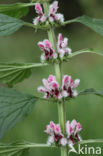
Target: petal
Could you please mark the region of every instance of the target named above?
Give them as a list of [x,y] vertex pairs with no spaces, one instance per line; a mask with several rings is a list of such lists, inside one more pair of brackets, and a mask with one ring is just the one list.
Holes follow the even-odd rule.
[[52,136],[49,136],[48,139],[47,144],[50,145],[53,143],[54,143],[55,139],[53,134]]
[[48,81],[49,83],[53,81],[56,81],[56,77],[52,75],[51,74],[48,78]]
[[77,122],[76,120],[72,120],[71,125],[74,130],[75,126],[76,128]]
[[54,15],[56,16],[56,20],[60,21],[62,24],[64,22],[64,18],[63,14],[57,13],[59,14]]
[[46,59],[44,54],[42,54],[40,58],[41,62],[44,62]]
[[45,91],[46,93],[46,89],[43,87],[41,86],[37,88],[38,92],[44,93]]
[[61,33],[58,35],[58,47],[61,48],[60,46],[62,42],[63,38],[63,37]]
[[46,20],[46,16],[44,15],[42,16],[41,16],[40,20],[41,22],[45,22]]
[[55,123],[52,121],[50,121],[50,127],[54,132],[55,128]]
[[50,22],[54,22],[54,18],[50,16],[49,19]]
[[62,41],[62,46],[63,48],[67,47],[68,43],[68,38],[64,38],[63,43]]
[[66,131],[68,135],[68,137],[73,133],[73,129],[69,121],[67,121],[66,126]]
[[55,127],[55,132],[56,134],[60,134],[61,132],[60,125],[58,123]]
[[74,89],[72,94],[74,98],[75,97],[78,96],[78,92],[75,90]]
[[46,128],[45,133],[50,134],[51,134],[51,130],[50,125],[47,125]]
[[76,79],[73,84],[73,88],[79,87],[78,86],[80,82],[80,79]]
[[50,89],[48,81],[45,79],[42,80],[45,88],[49,90]]
[[66,91],[62,91],[62,96],[64,97],[68,97],[68,92]]
[[76,131],[77,133],[81,131],[82,129],[82,127],[80,123],[78,122],[76,127]]
[[59,84],[55,81],[54,80],[51,84],[52,89],[53,89],[57,88],[59,91]]
[[63,80],[63,86],[65,86],[69,81],[69,76],[68,75],[64,75]]
[[70,54],[72,53],[72,50],[70,48],[66,48],[65,51],[65,53]]
[[49,10],[49,15],[54,14],[57,12],[58,8],[58,1],[55,1],[50,5]]
[[36,25],[39,23],[39,17],[37,17],[33,19],[33,24]]
[[62,138],[60,141],[60,143],[62,146],[66,146],[67,142],[67,139],[66,138]]
[[73,77],[69,76],[69,80],[67,81],[69,81],[69,85],[72,86],[73,82],[72,78]]
[[56,59],[57,57],[57,53],[54,52],[53,54],[53,58]]
[[38,14],[43,14],[41,5],[39,4],[41,3],[36,3],[35,5],[35,9]]
[[44,43],[46,47],[50,49],[52,47],[50,41],[48,40],[44,40],[43,43]]
[[43,50],[44,50],[45,46],[43,42],[39,41],[41,42],[38,42],[38,46]]

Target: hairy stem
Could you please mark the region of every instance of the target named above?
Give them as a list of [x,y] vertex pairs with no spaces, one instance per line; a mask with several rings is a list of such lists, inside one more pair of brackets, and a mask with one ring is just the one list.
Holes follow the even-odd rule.
[[[65,105],[63,100],[62,99],[59,103],[58,101],[58,114],[60,126],[63,134],[65,135],[65,121],[66,117],[65,110]],[[48,36],[49,40],[52,44],[53,48],[54,48],[55,52],[57,52],[57,48],[56,39],[53,27],[51,27],[48,31]],[[54,68],[56,76],[56,78],[60,85],[62,84],[62,79],[61,64],[59,63],[54,63]],[[61,156],[68,156],[67,148],[66,147],[62,147],[61,150]],[[46,1],[44,4],[44,9],[46,14],[48,14],[48,4]]]

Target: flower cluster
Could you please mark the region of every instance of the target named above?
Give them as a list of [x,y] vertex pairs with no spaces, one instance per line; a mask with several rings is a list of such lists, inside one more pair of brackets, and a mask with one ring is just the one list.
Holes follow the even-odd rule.
[[47,40],[47,39],[41,42],[38,42],[38,45],[43,52],[44,52],[41,56],[41,61],[43,62],[52,60],[53,61],[56,59],[62,60],[67,57],[67,56],[71,54],[71,50],[72,49],[68,48],[68,39],[66,38],[63,39],[63,38],[62,34],[59,34],[58,36],[57,51],[58,52],[53,51],[55,50],[53,49],[51,44],[49,40]]
[[82,129],[82,127],[80,123],[75,120],[71,121],[73,122],[67,121],[66,124],[66,132],[65,136],[63,133],[62,135],[61,129],[59,124],[55,124],[52,120],[49,124],[49,125],[46,126],[46,128],[45,132],[49,135],[47,143],[50,144],[50,145],[55,143],[57,145],[64,146],[69,145],[67,146],[73,145],[77,142],[81,141],[81,139],[79,135],[79,133]]
[[48,15],[45,15],[43,11],[42,6],[38,3],[36,3],[35,8],[36,12],[39,16],[34,19],[33,21],[34,25],[42,24],[45,23],[46,24],[55,22],[62,23],[64,22],[64,18],[62,14],[58,13],[57,14],[58,7],[58,3],[59,2],[55,1],[49,6],[49,10]]
[[41,80],[43,81],[43,85],[45,86],[42,86],[38,87],[38,91],[42,93],[44,93],[44,98],[48,99],[51,98],[59,99],[68,97],[72,97],[70,98],[77,96],[78,94],[76,90],[74,89],[77,87],[78,87],[80,81],[81,80],[77,79],[74,81],[73,81],[71,76],[65,75],[64,76],[62,81],[62,85],[61,88],[56,80],[56,77],[52,75],[51,75],[47,78],[49,79],[45,79]]

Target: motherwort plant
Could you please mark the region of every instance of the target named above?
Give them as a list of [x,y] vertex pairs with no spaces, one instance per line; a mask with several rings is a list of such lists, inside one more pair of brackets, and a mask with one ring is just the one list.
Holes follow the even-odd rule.
[[[0,87],[0,137],[2,138],[4,134],[23,118],[32,111],[35,103],[39,100],[55,102],[57,105],[54,107],[58,106],[58,123],[55,124],[52,120],[46,127],[45,132],[48,137],[46,144],[39,144],[27,142],[19,142],[8,144],[0,144],[0,154],[6,156],[24,155],[24,152],[30,148],[45,147],[60,148],[61,152],[61,156],[65,156],[69,155],[70,151],[75,151],[75,145],[78,144],[99,142],[103,142],[102,140],[82,140],[80,133],[82,129],[81,124],[74,119],[72,121],[66,120],[65,103],[67,101],[74,100],[79,96],[85,94],[94,94],[103,97],[103,92],[92,89],[85,89],[82,91],[78,91],[77,88],[80,82],[80,79],[73,80],[71,75],[63,75],[62,66],[62,64],[68,61],[73,58],[73,57],[82,53],[94,53],[103,56],[103,53],[92,49],[86,49],[74,52],[69,48],[68,43],[68,38],[63,36],[61,32],[58,34],[58,38],[55,34],[55,28],[67,25],[74,22],[81,23],[87,26],[98,33],[103,35],[103,21],[99,19],[93,19],[87,16],[82,16],[71,20],[65,21],[64,17],[65,16],[58,12],[58,1],[51,2],[48,0],[33,0],[29,3],[19,3],[8,5],[0,5],[0,36],[5,36],[9,35],[13,33],[23,26],[31,27],[37,31],[40,29],[44,30],[48,34],[48,38],[38,42],[38,51],[39,47],[42,52],[40,58],[40,63],[0,63],[0,82],[5,83],[9,86],[7,87]],[[42,81],[43,85],[37,87],[37,91],[44,95],[42,97],[38,97],[31,95],[23,94],[11,88],[17,83],[20,82],[31,75],[31,69],[37,67],[43,66],[44,67],[51,64],[55,71],[55,75],[49,75],[47,79],[43,77]],[[34,7],[37,14],[32,23],[24,22],[23,20],[19,19],[27,14],[30,6]]]

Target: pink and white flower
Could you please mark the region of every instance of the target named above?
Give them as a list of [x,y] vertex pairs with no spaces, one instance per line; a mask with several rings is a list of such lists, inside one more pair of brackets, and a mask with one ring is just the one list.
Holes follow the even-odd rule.
[[61,98],[60,90],[58,82],[56,80],[55,76],[51,75],[50,75],[47,80],[45,79],[43,79],[43,83],[44,87],[42,86],[41,85],[38,89],[39,92],[44,93],[45,93],[44,98],[48,99],[49,98],[53,97],[58,99]]
[[38,45],[43,52],[44,52],[41,57],[41,61],[50,60],[54,58],[56,59],[57,56],[53,49],[51,44],[49,40],[45,39],[47,40],[41,41],[43,42],[38,42]]
[[44,14],[42,9],[42,5],[41,7],[40,3],[36,3],[35,8],[36,12],[39,16],[35,18],[34,18],[33,22],[35,26],[36,25],[41,22],[41,23],[45,22],[47,18]]
[[63,57],[71,54],[71,49],[67,47],[68,45],[68,39],[66,38],[63,39],[63,38],[62,34],[59,34],[58,37],[58,42],[57,47],[59,55],[60,53],[60,58],[64,58]]
[[81,80],[77,79],[74,81],[73,81],[71,76],[65,75],[64,76],[62,83],[62,92],[63,90],[62,95],[64,97],[68,96],[66,97],[70,96],[68,97],[74,97],[78,95],[77,91],[75,90],[73,89],[77,87],[78,87],[79,83],[81,82],[79,81]]
[[49,10],[49,21],[52,22],[58,21],[62,23],[64,22],[64,16],[62,14],[58,13],[57,14],[58,7],[59,9],[58,5],[58,1],[55,1],[50,5]]
[[49,124],[49,125],[46,126],[46,128],[45,132],[49,135],[47,143],[50,145],[54,143],[58,145],[64,146],[68,145],[69,146],[73,145],[77,142],[81,141],[81,139],[79,135],[79,133],[82,129],[82,127],[80,123],[79,123],[75,120],[71,121],[73,122],[67,121],[66,126],[66,132],[65,137],[61,131],[60,125],[59,124],[55,124],[52,120]]

